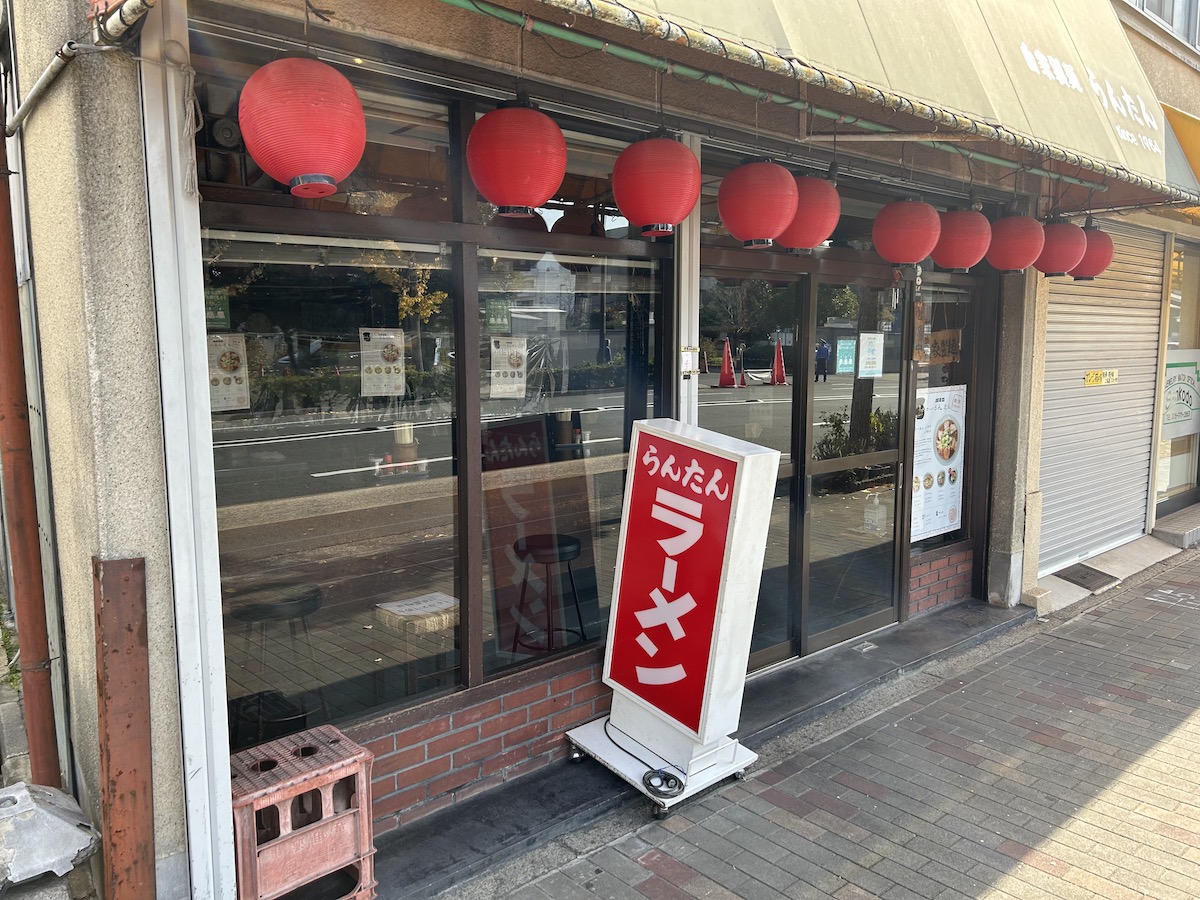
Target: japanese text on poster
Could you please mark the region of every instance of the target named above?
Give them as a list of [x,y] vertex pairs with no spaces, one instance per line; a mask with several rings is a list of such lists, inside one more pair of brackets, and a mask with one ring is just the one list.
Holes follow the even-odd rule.
[[884,333],[864,333],[859,334],[859,353],[858,378],[875,378],[882,377],[883,371]]
[[209,334],[207,348],[211,407],[213,411],[247,409],[250,404],[249,378],[246,366],[246,351],[244,334],[234,333],[230,334]]
[[947,386],[917,390],[914,436],[914,467],[912,483],[912,507],[911,538],[913,542],[961,528],[963,486],[963,461],[965,457],[965,415],[966,385]]
[[491,388],[490,397],[495,398],[521,398],[525,397],[527,362],[527,343],[525,338],[491,338]]
[[668,438],[642,433],[631,455],[632,483],[620,570],[608,674],[610,680],[693,732],[699,729],[710,661],[737,463]]
[[405,392],[405,373],[404,334],[403,330],[360,328],[360,348],[361,396],[403,396]]

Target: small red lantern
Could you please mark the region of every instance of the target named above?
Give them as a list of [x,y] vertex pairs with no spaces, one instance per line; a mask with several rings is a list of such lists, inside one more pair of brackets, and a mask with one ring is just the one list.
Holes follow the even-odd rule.
[[812,249],[828,239],[836,227],[840,217],[841,207],[840,197],[834,184],[823,178],[796,175],[795,180],[798,200],[796,212],[788,227],[775,239],[779,245],[794,249]]
[[691,213],[699,197],[701,180],[699,163],[692,151],[680,142],[663,136],[656,136],[634,143],[621,152],[615,162],[612,175],[612,187],[616,205],[630,222],[641,226],[641,234],[646,237],[668,236]]
[[267,64],[251,75],[242,89],[238,112],[239,124],[247,150],[259,167],[273,179],[287,185],[294,196],[317,199],[334,194],[338,183],[354,171],[366,147],[366,123],[361,103],[351,83],[333,67],[309,57],[285,57]]
[[875,250],[883,259],[894,264],[916,264],[927,258],[938,242],[941,231],[941,223],[937,210],[927,203],[909,199],[894,202],[884,207],[876,216],[872,229],[872,237]]
[[718,209],[721,220],[727,231],[747,248],[766,248],[788,227],[796,213],[798,197],[795,181],[787,169],[769,160],[761,159],[744,162],[726,175],[718,189]]
[[1083,258],[1069,273],[1075,280],[1091,280],[1106,270],[1111,263],[1114,253],[1114,245],[1111,236],[1094,226],[1093,219],[1089,216],[1083,230],[1086,238],[1086,248]]
[[992,223],[992,239],[985,256],[990,265],[1002,273],[1012,273],[1022,271],[1034,262],[1042,251],[1045,240],[1044,226],[1035,219],[1025,216],[1006,216]]
[[940,238],[930,254],[934,263],[941,268],[964,273],[984,258],[992,238],[991,224],[982,213],[969,209],[945,211],[939,214],[941,225]]
[[471,129],[466,145],[467,166],[472,179],[483,197],[497,207],[499,215],[511,217],[530,217],[560,188],[566,171],[567,153],[564,136],[555,122],[524,99],[519,98],[483,115]]
[[1070,222],[1059,221],[1045,225],[1045,242],[1042,252],[1033,264],[1035,268],[1048,276],[1064,276],[1078,265],[1082,259],[1087,248],[1087,239],[1082,228]]

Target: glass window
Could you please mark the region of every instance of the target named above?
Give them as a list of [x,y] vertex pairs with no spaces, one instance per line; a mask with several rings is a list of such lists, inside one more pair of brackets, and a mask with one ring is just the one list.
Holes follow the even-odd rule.
[[1171,259],[1167,332],[1168,342],[1165,364],[1165,385],[1156,472],[1156,498],[1158,502],[1179,498],[1185,502],[1197,488],[1199,422],[1193,412],[1196,394],[1193,386],[1200,368],[1200,249],[1177,243]]
[[240,233],[209,229],[203,235],[210,392],[231,738],[240,747],[332,719],[344,718],[457,683],[456,492],[451,434],[455,350],[447,263],[436,247],[390,242]]
[[626,468],[626,439],[631,421],[653,413],[649,383],[654,306],[660,294],[658,263],[641,260],[482,250],[479,257],[481,329],[481,422],[485,531],[485,596],[493,600],[485,615],[485,633],[490,639],[483,664],[488,673],[606,635]]

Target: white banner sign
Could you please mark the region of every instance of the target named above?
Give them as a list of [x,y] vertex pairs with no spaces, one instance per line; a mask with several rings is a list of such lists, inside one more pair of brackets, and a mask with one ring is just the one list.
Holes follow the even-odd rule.
[[365,397],[376,396],[403,396],[405,392],[404,330],[360,328],[360,368],[361,378],[360,395]]
[[961,528],[963,485],[963,461],[965,457],[965,411],[966,385],[918,389],[914,435],[914,466],[912,484],[913,501],[912,505],[911,538],[912,542]]
[[1160,439],[1169,440],[1193,434],[1200,433],[1200,350],[1168,350],[1164,385]]
[[858,378],[875,378],[882,377],[883,371],[884,333],[859,333],[859,345]]
[[207,348],[211,407],[213,411],[248,409],[250,405],[249,378],[246,366],[246,351],[244,335],[237,333],[209,334]]

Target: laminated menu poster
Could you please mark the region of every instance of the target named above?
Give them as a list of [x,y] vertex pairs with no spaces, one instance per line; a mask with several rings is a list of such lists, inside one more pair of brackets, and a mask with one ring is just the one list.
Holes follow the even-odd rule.
[[963,461],[965,457],[965,415],[966,385],[921,389],[917,391],[914,436],[914,466],[912,484],[912,505],[911,538],[913,542],[961,528],[963,485]]
[[364,397],[379,396],[403,396],[405,392],[404,330],[360,328],[360,366],[361,380],[360,395]]
[[527,363],[527,340],[523,338],[491,338],[491,398],[525,398]]
[[250,405],[249,379],[246,364],[246,350],[244,334],[208,334],[208,362],[211,410],[218,411],[248,409]]

